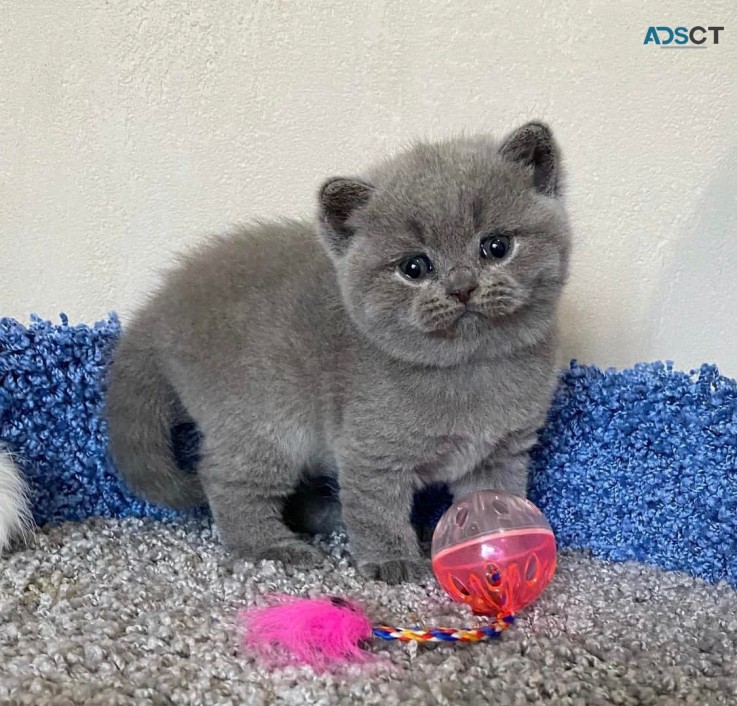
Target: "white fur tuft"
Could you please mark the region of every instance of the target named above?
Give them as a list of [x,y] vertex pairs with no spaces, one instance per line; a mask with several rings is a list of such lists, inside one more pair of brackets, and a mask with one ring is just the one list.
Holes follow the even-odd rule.
[[16,537],[23,537],[27,535],[33,524],[27,497],[26,485],[21,474],[7,453],[0,451],[0,554],[9,547],[11,540]]

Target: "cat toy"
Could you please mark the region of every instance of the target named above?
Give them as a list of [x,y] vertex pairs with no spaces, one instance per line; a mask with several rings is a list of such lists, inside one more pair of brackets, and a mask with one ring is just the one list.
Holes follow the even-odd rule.
[[373,624],[357,603],[337,597],[309,599],[275,595],[268,606],[240,612],[244,646],[274,665],[307,664],[318,672],[344,664],[367,661],[369,654],[364,648],[371,638],[423,643],[451,642],[474,643],[496,638],[513,623],[515,613],[536,600],[551,580],[556,567],[556,542],[549,524],[539,509],[528,500],[499,491],[479,491],[463,498],[452,505],[440,519],[432,538],[432,566],[439,583],[450,597],[469,606],[476,615],[491,617],[489,624],[473,628],[434,627],[423,629]]

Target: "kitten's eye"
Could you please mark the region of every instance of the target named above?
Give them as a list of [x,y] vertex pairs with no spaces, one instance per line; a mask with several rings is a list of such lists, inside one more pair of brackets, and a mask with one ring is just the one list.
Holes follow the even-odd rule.
[[399,263],[398,268],[402,275],[411,280],[418,280],[423,278],[433,271],[433,265],[429,258],[423,254],[418,254],[407,258]]
[[509,253],[510,247],[510,238],[505,235],[493,235],[482,238],[480,245],[480,254],[482,258],[489,259],[495,259],[499,260],[504,258]]

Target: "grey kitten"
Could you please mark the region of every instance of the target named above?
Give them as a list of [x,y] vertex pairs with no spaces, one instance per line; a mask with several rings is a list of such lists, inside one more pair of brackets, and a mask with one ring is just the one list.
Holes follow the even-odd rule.
[[[126,482],[150,501],[181,507],[208,500],[224,544],[247,559],[270,558],[305,567],[322,561],[318,550],[301,540],[284,522],[284,503],[301,480],[320,471],[339,479],[341,511],[357,566],[364,576],[395,582],[422,578],[428,569],[409,519],[413,493],[426,483],[447,482],[456,497],[479,489],[498,488],[525,495],[529,451],[545,418],[555,380],[556,342],[555,314],[569,262],[569,224],[561,197],[560,154],[548,126],[529,122],[499,143],[484,136],[417,145],[356,178],[330,178],[319,191],[317,224],[286,222],[244,228],[206,244],[183,261],[125,331],[110,372],[108,407],[112,453]],[[180,419],[193,419],[203,433],[203,456],[195,476],[176,469],[170,446],[170,426]]]

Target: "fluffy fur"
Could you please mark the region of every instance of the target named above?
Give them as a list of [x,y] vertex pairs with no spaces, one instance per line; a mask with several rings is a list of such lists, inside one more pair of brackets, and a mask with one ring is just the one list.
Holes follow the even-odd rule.
[[25,483],[20,472],[12,461],[10,455],[0,450],[0,554],[8,549],[13,539],[25,536],[32,526],[32,522]]
[[[339,480],[342,516],[360,572],[391,582],[420,579],[429,569],[409,520],[414,490],[430,483],[447,482],[456,496],[490,487],[526,493],[528,452],[545,417],[555,381],[556,309],[568,268],[569,225],[560,194],[560,157],[549,128],[530,122],[499,142],[484,136],[417,145],[358,177],[329,179],[319,192],[317,223],[285,222],[245,228],[207,243],[182,261],[125,331],[110,371],[108,409],[113,457],[129,484],[148,499],[178,507],[208,500],[225,545],[247,558],[271,558],[298,565],[316,564],[322,557],[284,522],[285,500],[300,481],[320,472]],[[170,426],[191,419],[203,432],[203,454],[196,476],[178,471],[171,453]],[[504,257],[485,257],[483,244],[488,237],[507,239]],[[405,263],[419,256],[429,263],[424,277],[408,279]]]

